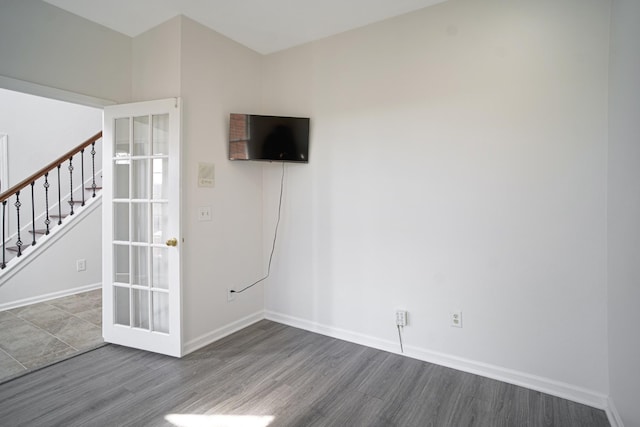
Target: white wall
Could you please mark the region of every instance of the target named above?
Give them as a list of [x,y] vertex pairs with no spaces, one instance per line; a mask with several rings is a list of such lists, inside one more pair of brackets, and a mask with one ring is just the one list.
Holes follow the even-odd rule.
[[[262,59],[260,55],[187,18],[183,18],[181,49],[181,94],[183,98],[183,225],[184,245],[183,249],[184,317],[185,339],[187,343],[196,341],[205,342],[216,335],[214,331],[256,313],[262,315],[264,300],[262,284],[239,295],[234,302],[226,303],[226,288],[237,289],[258,279],[263,274],[262,233],[262,165],[244,162],[232,162],[228,160],[228,119],[231,112],[255,112],[260,104],[261,72]],[[215,164],[215,188],[197,187],[197,168],[199,162]],[[213,222],[197,222],[197,208],[201,206],[211,206]]]
[[3,0],[0,4],[0,75],[99,98],[123,102],[130,99],[131,83],[131,42],[130,38],[38,0]]
[[[609,2],[594,1],[531,1],[521,2],[453,0],[440,5],[266,57],[263,106],[268,113],[311,116],[310,164],[288,166],[283,218],[272,277],[266,286],[266,308],[271,317],[350,333],[373,342],[398,343],[393,312],[399,307],[408,310],[410,324],[405,330],[405,345],[412,354],[440,353],[539,377],[543,383],[601,398],[607,394],[606,257],[607,86]],[[279,185],[279,169],[265,168],[265,247],[271,242]],[[449,327],[449,310],[462,309],[464,329]]]
[[[8,133],[9,184],[14,185],[97,133],[102,129],[102,110],[36,96],[0,89],[0,133]],[[100,163],[97,168],[101,169]]]
[[640,192],[640,88],[638,77],[640,73],[640,51],[637,44],[640,39],[640,3],[634,0],[613,0],[611,25],[611,59],[610,66],[609,143],[608,161],[609,165],[608,187],[609,307],[609,361],[611,397],[626,427],[640,426],[640,408],[637,403],[640,392],[640,370],[637,365],[640,358],[640,342],[637,337],[640,324],[640,311],[637,306],[640,299]]
[[132,67],[132,101],[142,101],[174,97],[180,95],[180,80],[181,28],[182,18],[176,17],[132,39],[132,52],[133,56]]

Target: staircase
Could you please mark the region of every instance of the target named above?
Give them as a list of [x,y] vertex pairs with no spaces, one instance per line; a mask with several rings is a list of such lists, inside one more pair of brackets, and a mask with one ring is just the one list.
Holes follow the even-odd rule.
[[102,133],[101,131],[84,142],[11,188],[0,194],[0,212],[2,247],[0,253],[0,279],[8,272],[18,267],[23,259],[36,250],[39,245],[57,233],[65,224],[69,224],[84,210],[100,198],[100,172],[95,169],[102,164],[96,144],[101,143]]

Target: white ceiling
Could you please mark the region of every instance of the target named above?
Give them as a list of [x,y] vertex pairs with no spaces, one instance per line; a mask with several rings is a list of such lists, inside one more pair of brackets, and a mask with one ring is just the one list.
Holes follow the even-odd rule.
[[43,0],[48,3],[132,37],[136,36],[178,15],[184,15],[258,52],[265,54],[288,48],[439,3],[446,0],[107,0]]

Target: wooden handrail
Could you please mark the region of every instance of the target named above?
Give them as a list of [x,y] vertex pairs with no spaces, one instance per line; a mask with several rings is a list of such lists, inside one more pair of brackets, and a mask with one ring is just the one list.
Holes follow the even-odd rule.
[[45,175],[45,174],[71,158],[82,150],[95,142],[102,137],[102,130],[95,135],[47,165],[17,184],[0,194],[0,203],[8,199],[17,192],[28,186],[33,182]]

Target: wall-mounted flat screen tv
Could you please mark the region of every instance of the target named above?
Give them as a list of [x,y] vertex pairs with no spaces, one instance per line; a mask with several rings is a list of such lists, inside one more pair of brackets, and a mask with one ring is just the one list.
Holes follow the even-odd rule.
[[270,116],[232,113],[230,117],[229,132],[229,160],[252,160],[298,162],[309,163],[309,128],[310,118]]

